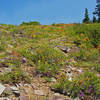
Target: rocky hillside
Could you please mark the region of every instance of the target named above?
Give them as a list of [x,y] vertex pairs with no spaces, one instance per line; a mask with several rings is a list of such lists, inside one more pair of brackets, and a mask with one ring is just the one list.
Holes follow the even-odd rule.
[[43,25],[29,25],[23,24],[18,26],[10,25],[2,25],[4,24],[0,25],[0,100],[100,100],[100,37],[100,24],[63,24]]

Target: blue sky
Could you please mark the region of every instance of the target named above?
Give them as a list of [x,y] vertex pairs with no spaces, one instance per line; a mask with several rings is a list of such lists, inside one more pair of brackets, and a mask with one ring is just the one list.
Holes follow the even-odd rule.
[[14,24],[17,25],[24,21],[38,21],[42,24],[52,24],[53,22],[58,23],[66,23],[81,22],[84,17],[84,9],[87,8],[88,8],[89,12],[89,15],[92,19],[92,12],[94,11],[96,4],[96,0],[1,0],[0,3],[0,23],[10,24]]

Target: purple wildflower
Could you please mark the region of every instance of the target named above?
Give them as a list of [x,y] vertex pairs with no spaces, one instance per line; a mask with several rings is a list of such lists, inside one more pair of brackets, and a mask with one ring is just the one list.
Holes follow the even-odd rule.
[[89,96],[90,99],[92,99],[92,96]]
[[84,93],[82,92],[81,91],[80,97],[84,97]]
[[22,61],[24,63],[26,63],[26,58],[23,58]]
[[96,90],[94,90],[95,95],[96,94]]
[[46,75],[47,77],[51,77],[52,76],[51,72],[47,72]]
[[10,58],[6,57],[5,60],[8,60]]
[[27,100],[24,96],[20,96],[20,99],[23,100]]
[[100,73],[99,73],[97,74],[95,75],[99,77],[100,77]]
[[92,92],[92,87],[87,91],[90,93]]
[[1,34],[2,34],[1,30],[0,33]]

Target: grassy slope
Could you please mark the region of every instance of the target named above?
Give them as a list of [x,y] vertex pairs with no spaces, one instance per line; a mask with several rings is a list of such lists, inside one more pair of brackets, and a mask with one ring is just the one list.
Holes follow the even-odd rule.
[[[48,77],[52,77],[56,75],[61,68],[62,67],[67,64],[66,62],[72,59],[76,58],[76,63],[69,63],[71,65],[88,69],[93,69],[92,71],[96,73],[100,73],[100,53],[99,55],[100,49],[100,38],[99,40],[100,32],[100,24],[90,24],[84,25],[86,24],[81,25],[77,24],[59,24],[57,25],[49,25],[51,26],[43,25],[25,25],[21,26],[5,25],[0,26],[0,67],[9,67],[13,70],[9,73],[7,72],[0,75],[0,78],[1,82],[6,83],[14,83],[22,81],[22,80],[26,82],[29,81],[29,77],[25,74],[23,74],[23,72],[20,66],[24,65],[27,66],[35,66],[37,70],[45,76]],[[67,56],[59,50],[55,49],[56,46],[63,46],[66,45],[71,48],[75,46],[79,48],[79,51],[77,52],[74,51],[67,55]],[[93,34],[95,33],[96,35]]]

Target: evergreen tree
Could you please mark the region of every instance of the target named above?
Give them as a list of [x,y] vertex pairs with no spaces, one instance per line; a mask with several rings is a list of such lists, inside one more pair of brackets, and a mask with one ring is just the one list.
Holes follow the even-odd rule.
[[93,17],[93,23],[96,23],[97,21],[96,17],[94,15]]
[[85,18],[83,19],[83,23],[90,23],[90,19],[88,13],[88,9],[86,7],[85,12]]
[[97,0],[97,6],[96,4],[95,12],[92,13],[98,16],[98,21],[100,24],[100,0]]

